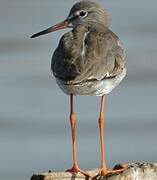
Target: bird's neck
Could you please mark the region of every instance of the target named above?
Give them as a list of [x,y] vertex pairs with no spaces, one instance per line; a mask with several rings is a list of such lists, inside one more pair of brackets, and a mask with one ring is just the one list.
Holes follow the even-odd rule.
[[88,28],[87,28],[84,26],[80,25],[80,26],[75,27],[71,32],[67,33],[67,36],[65,41],[64,42],[64,48],[66,52],[66,55],[67,53],[72,60],[76,59],[83,53],[84,49],[83,50],[84,46],[84,43],[86,35],[88,32]]
[[65,35],[66,38],[63,40],[64,48],[64,49],[66,53],[67,56],[67,53],[70,58],[71,59],[75,60],[80,56],[85,55],[86,48],[85,45],[85,41],[88,34],[89,33],[96,32],[100,32],[102,31],[103,33],[105,28],[103,27],[100,28],[100,26],[93,28],[95,27],[91,28],[93,27],[90,28],[83,25],[80,25],[76,27],[70,32]]
[[105,30],[109,30],[108,29],[107,25],[106,27],[105,24],[99,23],[98,22],[94,24],[90,24],[89,28],[88,28],[90,32],[94,32],[92,31],[100,33],[107,31]]
[[76,43],[79,43],[77,44],[81,46],[82,42],[83,41],[86,34],[89,30],[88,29],[88,28],[82,25],[81,25],[77,26],[77,27],[73,29],[73,37]]

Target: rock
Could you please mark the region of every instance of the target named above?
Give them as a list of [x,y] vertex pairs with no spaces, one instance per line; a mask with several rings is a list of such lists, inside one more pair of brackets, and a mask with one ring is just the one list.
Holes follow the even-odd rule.
[[[157,164],[153,163],[142,163],[138,162],[136,163],[132,163],[128,164],[128,168],[123,172],[119,174],[116,174],[105,177],[98,177],[93,179],[108,180],[157,180]],[[75,180],[82,180],[89,179],[89,180],[92,178],[87,178],[81,174],[79,173],[75,175],[76,174],[73,174],[65,172],[53,172],[49,171],[49,172],[33,175],[31,178],[31,180]],[[92,177],[98,174],[98,169],[96,169],[94,170],[88,171],[89,173]],[[116,168],[120,167],[118,165],[114,167]]]

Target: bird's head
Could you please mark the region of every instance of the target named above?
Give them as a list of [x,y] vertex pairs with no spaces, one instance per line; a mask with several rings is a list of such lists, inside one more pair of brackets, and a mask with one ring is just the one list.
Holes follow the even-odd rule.
[[73,28],[74,28],[79,25],[83,25],[89,27],[87,28],[92,28],[96,27],[100,25],[106,27],[108,27],[110,24],[110,17],[107,11],[103,8],[96,2],[94,1],[84,0],[75,4],[70,11],[69,16],[67,18],[71,24]]
[[97,2],[88,0],[83,0],[77,3],[72,7],[68,16],[64,21],[53,26],[43,31],[33,35],[31,38],[34,38],[39,36],[45,34],[56,31],[61,29],[68,28],[75,28],[80,25],[84,25],[85,26],[89,29],[95,28],[100,26],[101,27],[108,27],[110,24],[110,17],[107,11],[98,4]]

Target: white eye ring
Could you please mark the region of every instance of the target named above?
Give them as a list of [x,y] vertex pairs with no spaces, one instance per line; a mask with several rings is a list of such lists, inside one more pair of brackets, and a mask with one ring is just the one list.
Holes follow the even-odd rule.
[[79,12],[79,16],[82,17],[86,17],[88,13],[89,12],[83,10]]

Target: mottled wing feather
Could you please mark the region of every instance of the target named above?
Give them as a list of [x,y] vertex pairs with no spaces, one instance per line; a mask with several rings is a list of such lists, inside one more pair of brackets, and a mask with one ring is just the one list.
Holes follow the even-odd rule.
[[[80,75],[75,78],[74,83],[78,82],[83,81],[94,79],[100,80],[106,78],[110,78],[115,76],[121,73],[124,68],[126,64],[126,59],[122,44],[119,39],[111,30],[107,30],[106,32],[100,33],[95,32],[89,33],[85,41],[86,47],[86,52],[84,57],[83,70]],[[76,65],[77,66],[81,61],[79,58]]]

